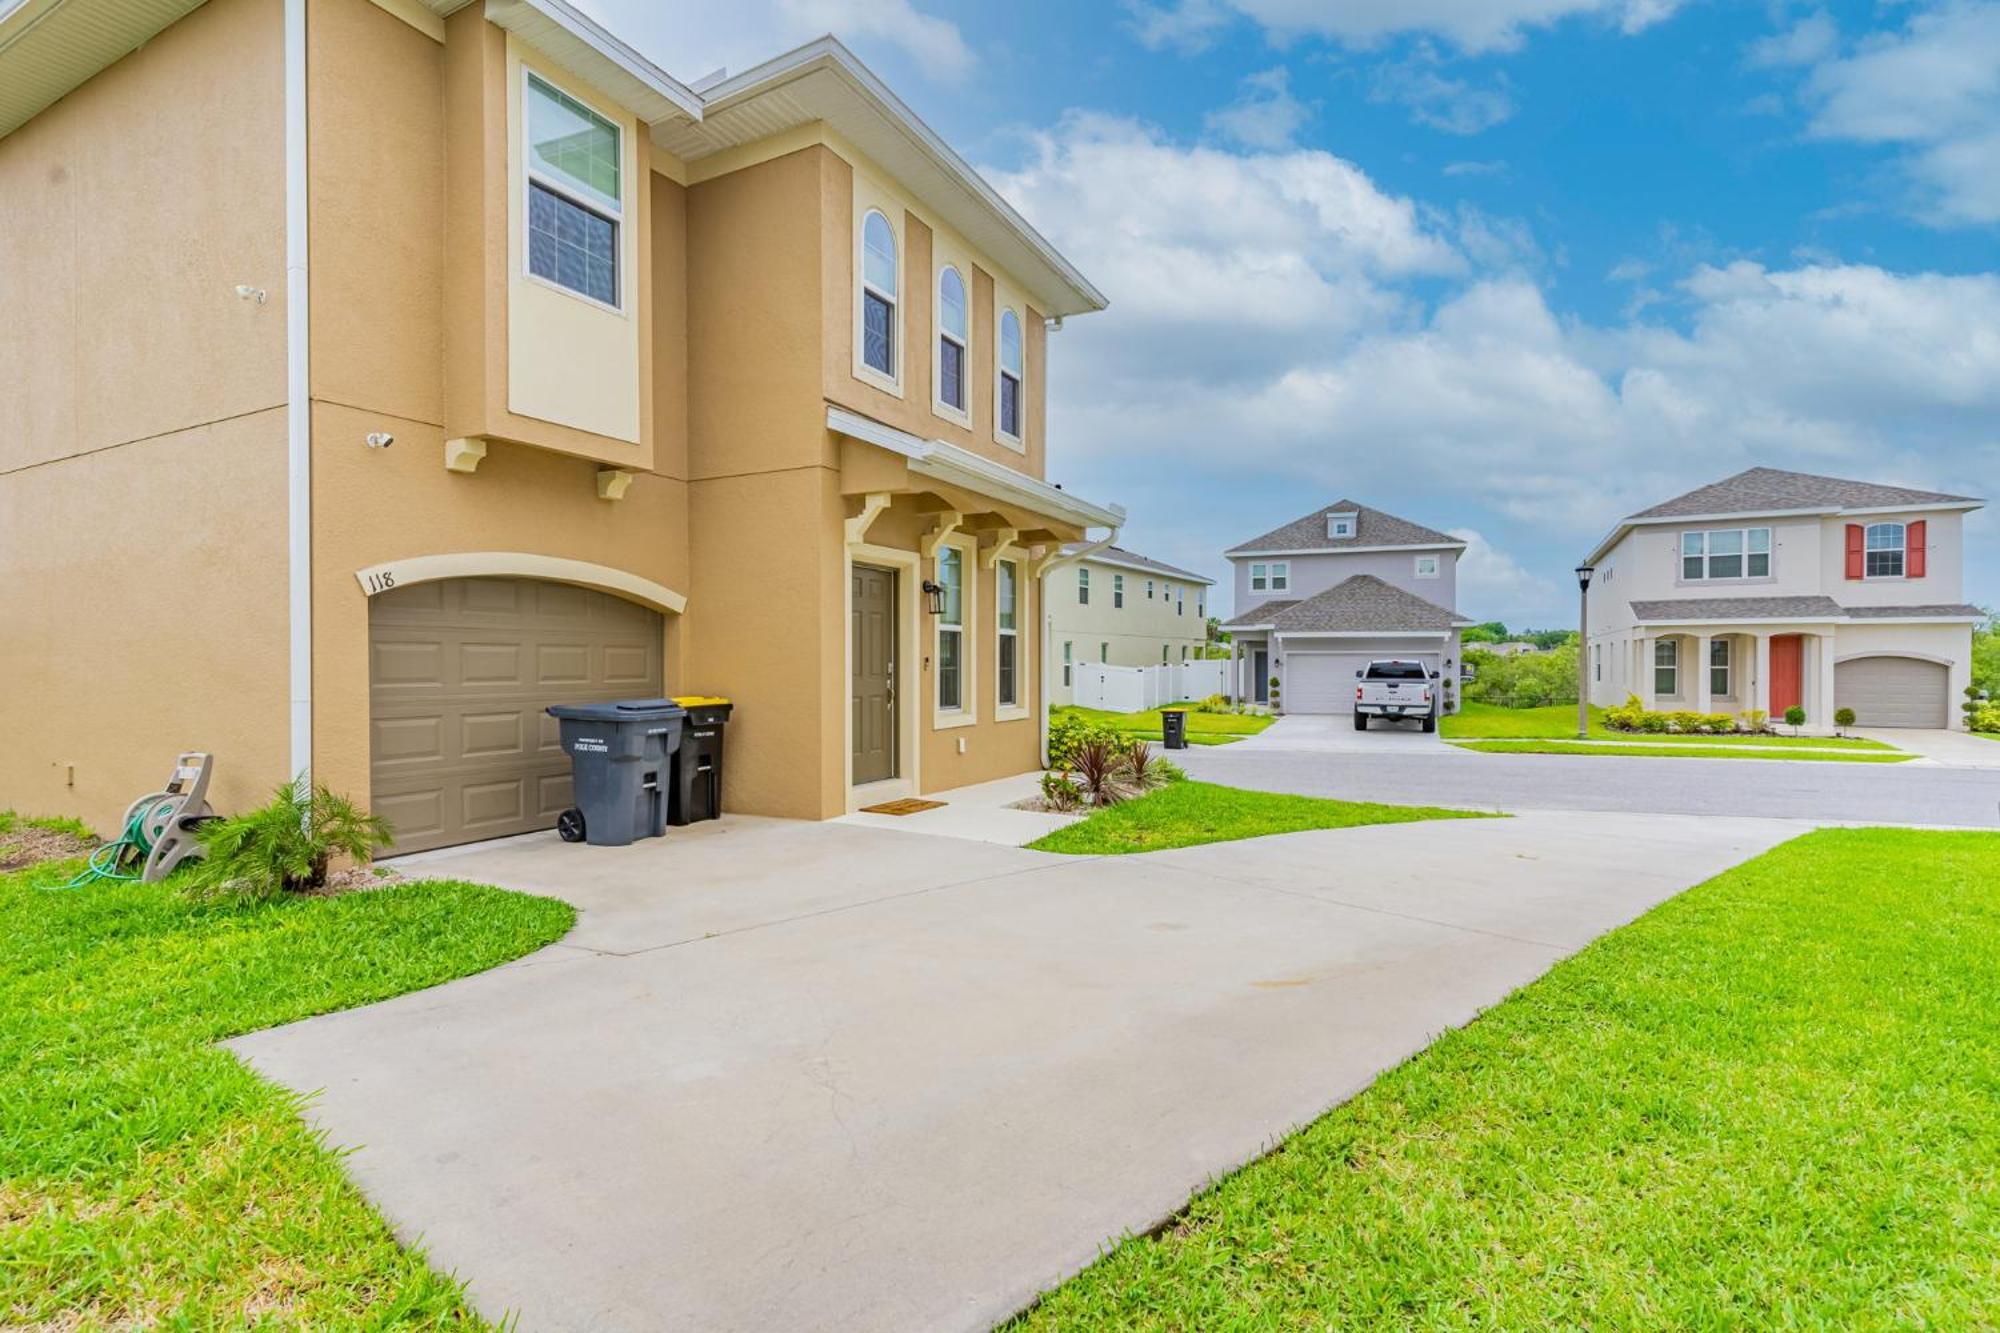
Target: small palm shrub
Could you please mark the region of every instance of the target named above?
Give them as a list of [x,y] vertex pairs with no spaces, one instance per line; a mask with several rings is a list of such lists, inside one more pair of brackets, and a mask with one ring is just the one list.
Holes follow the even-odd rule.
[[288,892],[305,892],[324,886],[331,860],[340,855],[365,863],[392,839],[390,825],[380,817],[368,814],[349,798],[300,778],[281,785],[267,805],[205,825],[199,832],[205,855],[183,874],[183,884],[192,897],[267,900]]
[[1144,740],[1135,740],[1128,746],[1124,757],[1123,776],[1135,793],[1150,792],[1166,785],[1171,780],[1164,772],[1168,762]]
[[1128,767],[1128,760],[1122,747],[1114,741],[1091,740],[1076,747],[1069,766],[1078,784],[1094,806],[1102,808],[1122,801],[1127,794],[1122,782]]

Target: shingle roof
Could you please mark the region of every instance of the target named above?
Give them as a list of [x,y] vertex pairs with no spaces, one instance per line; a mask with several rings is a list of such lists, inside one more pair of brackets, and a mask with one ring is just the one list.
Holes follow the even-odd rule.
[[1269,601],[1237,617],[1233,624],[1270,625],[1280,633],[1314,633],[1442,631],[1467,623],[1454,612],[1394,586],[1373,575],[1356,575],[1329,589],[1301,601]]
[[[1086,559],[1144,569],[1166,576],[1211,586],[1214,581],[1206,576],[1161,562],[1115,546],[1107,546]],[[1073,555],[1089,543],[1077,542],[1064,545],[1063,553]]]
[[1678,516],[1751,514],[1812,509],[1850,509],[1950,503],[1980,503],[1976,498],[1758,467],[1700,488],[1629,516],[1629,520]]
[[1275,615],[1298,605],[1298,599],[1276,599],[1263,602],[1237,614],[1223,624],[1223,628],[1238,628],[1246,626],[1261,626],[1271,624]]
[[1986,613],[1979,607],[1968,604],[1928,604],[1913,606],[1845,607],[1845,613],[1850,619],[1921,618],[1937,617],[1944,618],[1974,617],[1983,619]]
[[[1464,543],[1451,535],[1345,500],[1322,508],[1233,548],[1225,554],[1253,551],[1287,551],[1357,547],[1435,545],[1462,547]],[[1357,515],[1355,536],[1335,540],[1328,535],[1327,517],[1331,514],[1352,512]]]
[[1840,619],[1844,610],[1829,596],[1788,596],[1778,597],[1707,598],[1636,601],[1629,604],[1639,622],[1705,620],[1810,619]]

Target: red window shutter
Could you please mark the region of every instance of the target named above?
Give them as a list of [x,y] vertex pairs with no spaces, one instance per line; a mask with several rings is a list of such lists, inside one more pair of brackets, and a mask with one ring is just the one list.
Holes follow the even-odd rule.
[[1908,524],[1906,530],[1906,578],[1925,578],[1927,558],[1927,521],[1918,521]]
[[1849,580],[1862,580],[1865,575],[1865,528],[1859,524],[1847,524],[1846,529],[1846,560],[1845,577]]

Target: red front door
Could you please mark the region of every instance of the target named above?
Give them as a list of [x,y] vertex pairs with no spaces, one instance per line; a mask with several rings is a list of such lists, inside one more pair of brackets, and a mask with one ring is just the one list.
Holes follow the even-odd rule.
[[1798,635],[1773,636],[1771,643],[1771,661],[1770,712],[1774,718],[1781,718],[1788,708],[1801,705],[1803,701],[1803,637]]

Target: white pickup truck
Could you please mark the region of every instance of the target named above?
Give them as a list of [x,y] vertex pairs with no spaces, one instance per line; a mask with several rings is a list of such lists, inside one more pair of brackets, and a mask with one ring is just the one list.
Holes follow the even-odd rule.
[[1390,719],[1420,719],[1422,731],[1428,733],[1436,730],[1442,694],[1438,675],[1419,661],[1387,659],[1373,661],[1357,673],[1354,715],[1355,730],[1366,731],[1371,717]]

